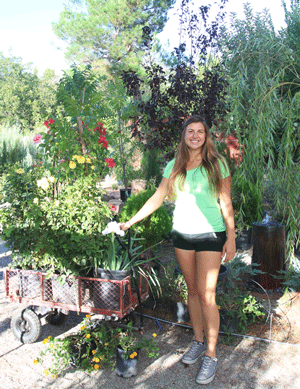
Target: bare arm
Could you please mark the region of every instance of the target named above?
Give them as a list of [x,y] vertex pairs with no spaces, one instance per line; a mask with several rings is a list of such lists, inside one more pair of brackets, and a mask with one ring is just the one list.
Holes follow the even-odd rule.
[[235,255],[236,250],[235,239],[235,234],[234,215],[231,197],[231,176],[222,179],[222,185],[221,192],[219,195],[220,205],[223,217],[225,222],[227,233],[227,241],[223,247],[222,256],[226,255],[224,262],[226,262],[232,259]]
[[167,194],[168,190],[168,179],[164,177],[156,191],[151,197],[137,213],[137,214],[133,216],[130,220],[125,223],[119,223],[120,228],[125,231],[129,228],[134,224],[142,220],[151,214],[161,206]]

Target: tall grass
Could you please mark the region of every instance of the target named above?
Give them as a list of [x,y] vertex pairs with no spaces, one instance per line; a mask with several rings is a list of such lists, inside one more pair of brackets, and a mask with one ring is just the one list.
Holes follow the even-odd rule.
[[38,152],[37,147],[33,142],[33,134],[25,134],[21,132],[19,128],[15,126],[11,127],[6,126],[2,126],[0,129],[0,174],[4,173],[7,166],[12,164],[19,163],[25,168],[31,166],[36,161]]

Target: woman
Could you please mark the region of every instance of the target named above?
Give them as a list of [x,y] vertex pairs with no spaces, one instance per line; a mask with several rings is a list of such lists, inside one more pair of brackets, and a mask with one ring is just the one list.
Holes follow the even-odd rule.
[[[188,303],[191,321],[193,327],[194,339],[188,352],[182,358],[183,363],[190,364],[196,363],[200,356],[204,355],[202,365],[196,379],[197,384],[209,384],[214,378],[217,365],[216,348],[220,322],[218,309],[215,300],[215,295],[217,280],[222,258],[225,262],[231,260],[235,254],[235,238],[234,217],[230,192],[231,184],[231,179],[228,167],[222,156],[217,153],[211,140],[207,125],[201,116],[196,115],[189,118],[184,124],[176,158],[167,164],[160,185],[154,194],[131,220],[120,224],[121,229],[125,230],[152,213],[161,206],[166,196],[172,194],[175,198],[175,208],[174,212],[172,237],[178,262],[188,287]],[[204,333],[206,340],[204,343]]]

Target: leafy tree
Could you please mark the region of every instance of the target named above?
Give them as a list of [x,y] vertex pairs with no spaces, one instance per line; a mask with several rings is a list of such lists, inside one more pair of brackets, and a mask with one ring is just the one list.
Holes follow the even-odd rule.
[[[58,37],[64,40],[69,44],[66,55],[71,60],[86,63],[92,63],[102,71],[114,74],[120,69],[132,68],[136,70],[142,59],[142,27],[147,24],[157,33],[161,32],[167,20],[167,13],[169,9],[175,2],[175,0],[82,0],[69,0],[69,6],[61,13],[59,22],[54,25],[54,31]],[[75,6],[78,6],[77,11]]]
[[[257,194],[262,193],[262,199],[268,200],[264,204],[265,210],[275,218],[285,223],[287,231],[287,245],[290,259],[292,258],[293,246],[299,239],[299,224],[300,220],[299,205],[299,129],[300,113],[299,109],[300,85],[297,69],[300,63],[296,48],[287,42],[293,42],[293,35],[300,25],[298,2],[293,2],[291,12],[287,16],[293,15],[293,18],[287,18],[288,28],[282,30],[279,34],[275,32],[271,17],[268,11],[255,14],[248,3],[244,6],[245,12],[245,20],[239,20],[236,15],[232,16],[231,25],[223,34],[223,58],[226,64],[229,85],[228,100],[231,109],[227,119],[228,127],[236,132],[240,144],[244,145],[245,154],[234,179],[238,188],[241,181],[245,189],[250,184],[256,194],[258,208],[260,201]],[[243,195],[245,209],[251,203],[246,200],[247,196]],[[298,11],[298,18],[294,17]]]
[[37,71],[32,69],[30,64],[23,65],[21,58],[11,57],[6,57],[0,52],[0,118],[1,124],[18,124],[22,130],[31,130],[36,126],[40,125],[50,109],[50,111],[56,106],[55,95],[55,77],[53,71],[46,71],[41,81],[37,75]]
[[168,159],[174,154],[174,147],[178,141],[182,124],[185,118],[194,114],[203,115],[210,126],[217,122],[227,110],[225,103],[226,89],[226,81],[223,76],[222,64],[217,60],[216,55],[219,27],[221,19],[224,14],[223,8],[226,0],[220,0],[218,13],[210,24],[209,19],[211,6],[200,6],[197,12],[191,9],[192,1],[188,0],[182,0],[181,5],[182,12],[181,17],[181,30],[186,32],[190,46],[190,56],[187,52],[188,45],[182,42],[172,54],[168,67],[164,66],[155,59],[151,58],[151,31],[148,27],[144,28],[145,43],[149,48],[148,60],[144,64],[146,75],[145,83],[137,74],[130,70],[123,73],[123,80],[129,94],[138,101],[139,115],[136,125],[136,133],[150,146],[166,151]]

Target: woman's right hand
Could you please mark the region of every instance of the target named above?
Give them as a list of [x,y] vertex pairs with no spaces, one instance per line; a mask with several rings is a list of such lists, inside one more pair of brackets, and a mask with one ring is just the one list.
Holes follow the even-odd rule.
[[118,223],[119,226],[121,230],[125,231],[129,229],[131,226],[130,222],[128,221],[124,223]]

